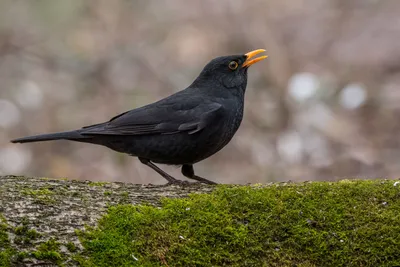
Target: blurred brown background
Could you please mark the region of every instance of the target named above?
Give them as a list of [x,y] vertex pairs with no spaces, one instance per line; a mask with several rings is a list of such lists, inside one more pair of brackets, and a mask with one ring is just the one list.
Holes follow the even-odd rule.
[[[25,175],[142,183],[165,183],[162,178],[135,159],[98,146],[63,141],[21,145],[9,144],[10,139],[27,135],[73,129],[107,120],[118,113],[152,102],[184,88],[190,84],[209,60],[217,56],[241,53],[260,48],[267,48],[269,58],[251,68],[247,87],[245,117],[241,127],[232,142],[218,154],[196,165],[197,174],[219,182],[239,183],[295,180],[334,180],[342,178],[355,178],[400,177],[400,0],[251,0],[241,1],[227,0],[169,1],[87,0],[0,0],[0,174],[21,174]],[[182,178],[177,167],[160,166],[177,177]]]

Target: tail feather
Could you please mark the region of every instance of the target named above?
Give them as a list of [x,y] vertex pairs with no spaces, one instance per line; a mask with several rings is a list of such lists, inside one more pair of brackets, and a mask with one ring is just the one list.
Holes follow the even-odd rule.
[[84,138],[79,132],[80,131],[74,131],[60,132],[56,133],[44,134],[32,136],[25,137],[12,140],[10,141],[13,143],[20,143],[37,142],[41,141],[62,140],[62,139],[69,140],[74,140]]

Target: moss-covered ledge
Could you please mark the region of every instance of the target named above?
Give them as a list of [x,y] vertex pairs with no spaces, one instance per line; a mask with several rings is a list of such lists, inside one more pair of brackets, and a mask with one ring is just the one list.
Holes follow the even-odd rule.
[[6,176],[0,178],[0,266],[400,266],[400,180],[345,180],[338,182],[285,183],[247,186],[216,186],[197,185],[188,187],[139,185],[116,183],[100,183]]
[[13,176],[0,176],[0,267],[7,266],[39,266],[38,264],[51,262],[57,265],[70,266],[78,265],[74,258],[83,248],[76,233],[77,230],[83,230],[85,226],[95,226],[99,218],[107,211],[108,207],[120,204],[146,204],[160,206],[160,199],[164,197],[176,198],[186,196],[190,193],[202,193],[211,191],[213,187],[202,185],[198,185],[187,187],[147,185],[82,181],[71,180]]

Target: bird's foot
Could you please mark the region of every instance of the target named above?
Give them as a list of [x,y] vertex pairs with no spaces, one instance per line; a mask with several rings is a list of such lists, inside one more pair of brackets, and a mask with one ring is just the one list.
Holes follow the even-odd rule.
[[191,181],[177,180],[177,179],[173,181],[169,181],[166,185],[172,185],[187,186],[203,184],[214,185],[218,184],[216,183],[215,182],[206,180],[207,181],[202,180],[202,181],[189,182]]
[[215,185],[219,184],[215,182],[204,178],[196,175],[193,176],[189,178],[192,179],[193,179],[199,182],[200,183],[211,185]]
[[218,183],[209,180],[205,178],[195,175],[193,165],[189,164],[184,164],[182,167],[181,171],[184,176],[190,179],[192,179],[197,181],[200,183],[212,185],[216,185]]

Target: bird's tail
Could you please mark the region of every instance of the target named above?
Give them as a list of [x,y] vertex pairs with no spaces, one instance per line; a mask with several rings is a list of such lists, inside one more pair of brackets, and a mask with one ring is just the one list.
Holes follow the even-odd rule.
[[72,131],[70,131],[54,133],[37,135],[33,136],[24,137],[12,140],[10,141],[13,143],[19,143],[38,142],[42,141],[59,140],[63,139],[68,140],[75,140],[85,138],[76,130]]

